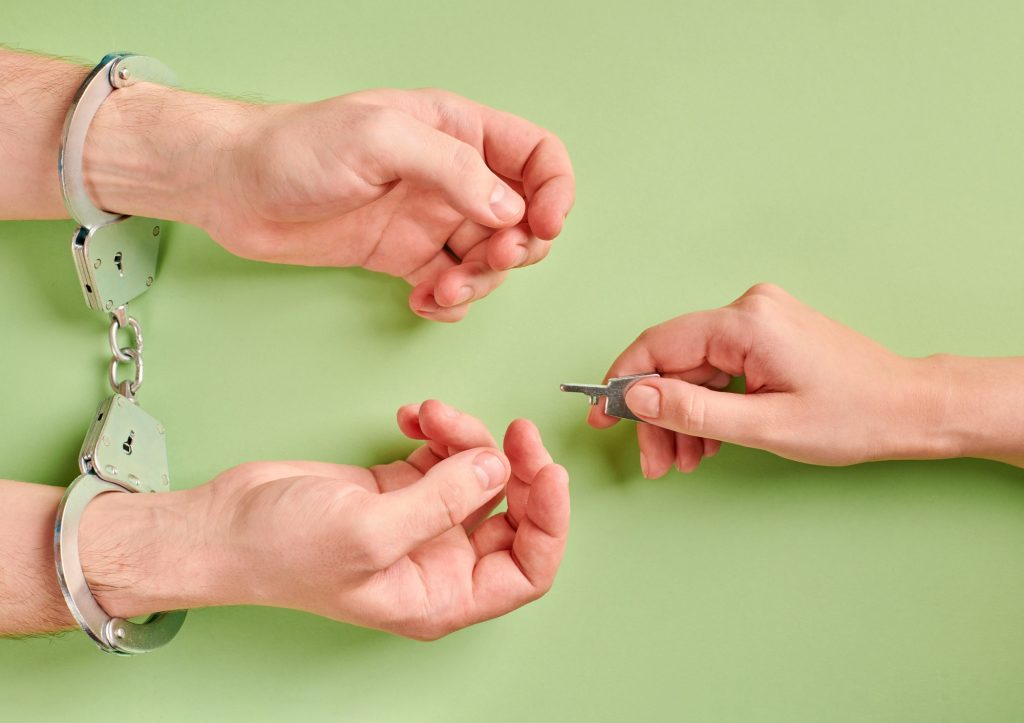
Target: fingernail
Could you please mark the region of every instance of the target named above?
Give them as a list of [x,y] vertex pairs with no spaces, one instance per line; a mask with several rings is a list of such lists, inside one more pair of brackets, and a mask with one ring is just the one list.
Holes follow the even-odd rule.
[[522,210],[522,199],[513,191],[503,183],[500,182],[495,185],[490,198],[490,207],[495,216],[502,220],[505,220],[518,215]]
[[491,489],[499,486],[505,481],[505,467],[499,458],[495,455],[489,452],[485,452],[478,455],[473,461],[474,471],[484,489]]
[[629,408],[636,414],[644,417],[655,418],[659,416],[661,398],[660,393],[656,388],[646,385],[636,385],[626,393],[626,401]]
[[642,473],[645,478],[649,478],[648,464],[646,456],[642,451],[640,457],[640,461],[641,465]]
[[458,416],[458,412],[453,408],[447,405],[442,404],[442,410],[445,417],[450,418],[454,418]]
[[434,298],[433,294],[429,294],[416,308],[419,313],[430,313],[438,311],[440,308]]
[[528,257],[528,251],[526,248],[520,247],[516,254],[514,266],[520,266],[526,262]]
[[454,305],[459,305],[465,303],[471,299],[473,295],[473,288],[469,286],[462,286],[456,295]]

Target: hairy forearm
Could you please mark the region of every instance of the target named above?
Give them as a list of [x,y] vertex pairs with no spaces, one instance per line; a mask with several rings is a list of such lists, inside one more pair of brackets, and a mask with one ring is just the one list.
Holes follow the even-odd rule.
[[232,186],[231,153],[244,136],[249,121],[258,110],[257,106],[144,83],[140,83],[114,92],[102,105],[91,127],[86,142],[84,165],[86,185],[92,199],[99,207],[120,213],[186,222],[205,228],[211,228],[223,189]]
[[[235,578],[226,574],[225,556],[219,556],[209,544],[205,529],[209,515],[203,491],[183,491],[163,494],[109,493],[95,498],[86,509],[80,528],[80,553],[86,579],[100,606],[111,616],[128,617],[159,611],[243,601],[233,586]],[[58,587],[53,554],[53,532],[55,513],[64,488],[0,480],[0,635],[19,635],[52,632],[76,626]]]
[[75,92],[87,74],[88,68],[57,59],[15,52],[0,48],[0,219],[45,219],[66,217],[57,175],[57,156],[64,119]]
[[[225,165],[220,162],[243,134],[243,126],[257,106],[175,90],[144,82],[113,92],[100,107],[87,135],[83,167],[86,186],[94,203],[105,210],[206,225]],[[74,94],[90,69],[66,61],[0,49],[0,219],[38,219],[66,217],[57,174],[57,158],[63,124]]]
[[75,624],[58,588],[53,555],[53,526],[56,509],[63,491],[59,488],[0,480],[0,590],[0,634],[25,634],[58,630]]

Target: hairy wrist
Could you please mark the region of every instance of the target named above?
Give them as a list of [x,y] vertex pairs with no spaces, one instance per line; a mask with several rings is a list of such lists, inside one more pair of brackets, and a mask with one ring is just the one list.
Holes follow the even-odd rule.
[[147,83],[140,83],[112,93],[101,106],[89,130],[85,147],[84,170],[87,189],[96,205],[111,212],[187,222],[206,228],[216,211],[221,169],[230,165],[230,157],[242,137],[253,107],[245,103],[195,94]]
[[80,554],[86,579],[100,606],[111,616],[128,617],[165,610],[190,608],[217,604],[226,594],[221,588],[221,557],[218,550],[208,545],[206,506],[203,502],[203,487],[199,489],[160,494],[108,493],[95,498],[86,508],[80,527]]

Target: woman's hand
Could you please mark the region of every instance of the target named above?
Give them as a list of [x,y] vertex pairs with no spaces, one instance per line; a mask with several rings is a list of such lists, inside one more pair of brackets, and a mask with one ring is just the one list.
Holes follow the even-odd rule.
[[[637,425],[644,476],[661,477],[674,465],[681,471],[695,470],[702,458],[717,453],[721,440],[767,450],[791,459],[825,465],[843,465],[873,460],[980,456],[1024,465],[1024,442],[1020,422],[1022,359],[970,359],[943,355],[921,359],[903,358],[859,333],[832,320],[770,284],[758,284],[725,308],[686,314],[647,330],[616,359],[605,378],[655,371],[663,378],[638,381],[626,394],[627,406],[645,422]],[[590,411],[589,423],[601,429],[618,421],[596,407]],[[746,395],[721,391],[734,376],[745,376]]]

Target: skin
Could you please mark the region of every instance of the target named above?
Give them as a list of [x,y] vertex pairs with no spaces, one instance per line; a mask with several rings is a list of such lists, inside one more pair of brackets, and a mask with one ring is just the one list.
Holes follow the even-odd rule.
[[[232,253],[255,260],[305,265],[358,266],[403,278],[413,286],[409,305],[423,318],[454,322],[504,281],[509,271],[545,258],[574,201],[573,169],[561,140],[529,122],[440,90],[360,92],[315,103],[268,105],[221,99],[141,83],[115,92],[104,102],[90,127],[84,150],[84,181],[94,203],[105,210],[196,224]],[[564,550],[569,518],[568,479],[564,469],[553,463],[532,423],[519,419],[506,432],[503,453],[479,421],[434,401],[401,409],[398,423],[407,436],[426,442],[406,460],[369,469],[315,462],[259,462],[241,465],[192,490],[156,495],[104,494],[89,503],[79,531],[84,574],[100,605],[111,615],[126,617],[162,610],[233,604],[282,605],[423,640],[435,638],[466,625],[502,615],[542,595],[551,586]],[[66,218],[55,164],[65,114],[88,68],[63,61],[0,49],[0,168],[18,171],[0,174],[0,219]],[[57,587],[52,550],[53,524],[62,489],[0,480],[0,635],[48,632],[75,626]],[[505,494],[509,511],[489,514]]]
[[[542,596],[552,585],[565,548],[569,524],[568,475],[551,459],[534,425],[525,419],[512,422],[505,435],[503,453],[481,422],[436,400],[400,408],[397,421],[404,435],[425,442],[404,460],[369,468],[317,462],[258,462],[241,465],[194,489],[163,494],[104,494],[88,505],[80,530],[82,566],[98,603],[111,615],[125,617],[163,610],[234,604],[250,604],[292,608],[421,640],[431,640],[468,625],[499,616]],[[57,588],[52,552],[52,524],[62,488],[0,481],[0,556],[0,635],[48,632],[75,626]],[[504,495],[508,511],[490,514]]]
[[[96,206],[121,213],[181,221],[199,226],[226,249],[242,257],[271,262],[320,266],[358,266],[402,278],[414,287],[408,300],[415,314],[449,323],[464,318],[471,304],[500,286],[511,269],[535,264],[547,255],[576,198],[573,171],[565,146],[555,135],[525,120],[441,90],[371,90],[311,103],[270,105],[239,102],[142,83],[114,92],[101,106],[86,139],[84,170],[87,188]],[[0,167],[21,170],[0,176],[0,219],[66,218],[55,166],[64,115],[88,68],[0,49],[0,140]]]
[[[717,452],[723,441],[770,451],[793,460],[824,465],[846,465],[885,459],[931,459],[973,456],[1024,466],[1024,429],[1020,424],[1020,410],[1024,400],[1024,357],[988,359],[938,355],[921,359],[901,357],[857,332],[830,319],[771,284],[757,284],[727,307],[683,315],[644,331],[613,363],[606,378],[655,371],[663,378],[638,382],[626,393],[626,403],[644,422],[637,425],[642,471],[649,478],[663,477],[673,466],[686,473]],[[587,419],[593,427],[606,428],[619,421],[594,406]],[[733,377],[745,376],[746,395],[722,391]]]

